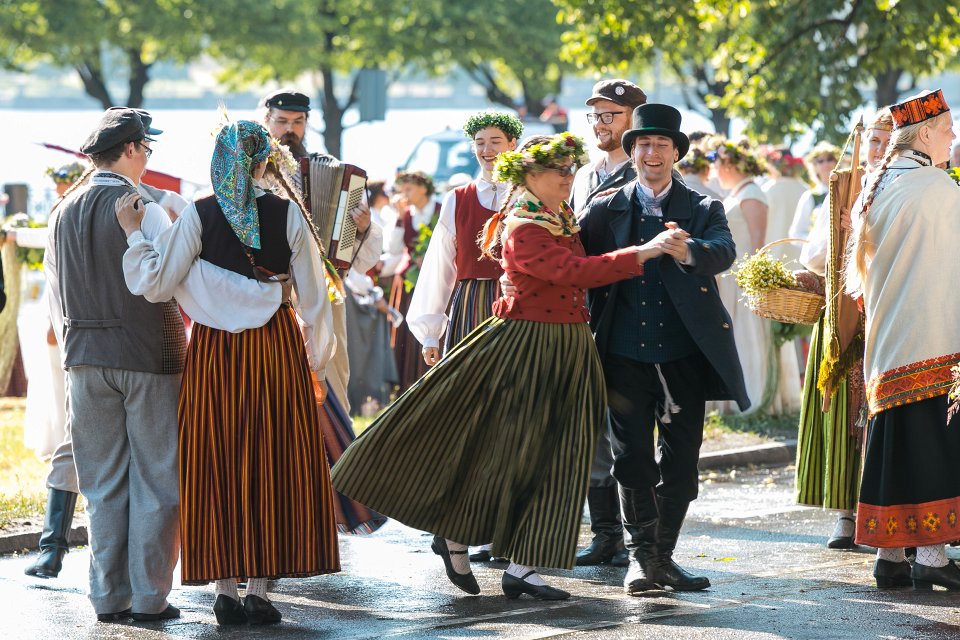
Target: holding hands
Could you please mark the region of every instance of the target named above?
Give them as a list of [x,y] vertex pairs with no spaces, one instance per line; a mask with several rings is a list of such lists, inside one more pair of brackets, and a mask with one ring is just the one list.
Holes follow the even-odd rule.
[[636,248],[638,261],[642,264],[648,260],[663,255],[668,255],[681,262],[685,262],[689,256],[689,247],[686,241],[690,238],[690,234],[684,230],[675,222],[665,222],[666,229],[648,242]]

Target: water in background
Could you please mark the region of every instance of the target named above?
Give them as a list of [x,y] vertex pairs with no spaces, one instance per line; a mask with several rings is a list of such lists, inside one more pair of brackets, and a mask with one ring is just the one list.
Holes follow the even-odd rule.
[[[44,142],[77,150],[101,117],[101,110],[46,111],[1,110],[0,115],[0,137],[5,143],[5,152],[0,155],[0,183],[27,183],[30,187],[30,214],[39,219],[44,219],[55,198],[52,181],[43,174],[46,168],[59,166],[71,161],[70,155],[39,146]],[[467,117],[479,109],[433,109],[400,110],[388,110],[385,121],[359,124],[346,129],[343,136],[343,160],[366,169],[371,178],[389,179],[406,160],[420,138],[449,128],[459,129]],[[153,126],[165,131],[152,146],[154,150],[148,167],[188,180],[186,195],[209,184],[209,162],[213,147],[212,134],[219,122],[218,110],[180,110],[160,109],[151,111],[154,118]],[[586,109],[574,109],[569,112],[571,131],[586,138],[592,148],[592,132],[585,119]],[[684,112],[684,130],[713,129],[708,120],[699,115]],[[307,149],[323,150],[322,136],[314,129],[307,133]],[[231,119],[257,119],[259,111],[232,110]],[[319,113],[315,113],[317,125],[322,126]]]

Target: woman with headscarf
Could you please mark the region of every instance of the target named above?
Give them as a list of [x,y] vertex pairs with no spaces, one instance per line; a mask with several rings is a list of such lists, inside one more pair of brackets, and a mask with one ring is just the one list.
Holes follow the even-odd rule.
[[[334,348],[327,277],[333,277],[325,262],[313,224],[280,170],[282,159],[263,126],[246,120],[226,125],[218,133],[211,168],[214,195],[196,200],[169,229],[150,242],[141,235],[133,197],[118,202],[118,217],[131,245],[124,257],[125,278],[131,291],[152,300],[176,297],[193,318],[191,304],[204,308],[213,316],[230,316],[235,325],[248,313],[250,329],[232,332],[196,323],[188,350],[179,404],[182,566],[182,584],[193,585],[216,581],[214,611],[220,624],[262,624],[280,622],[281,616],[265,596],[268,578],[305,577],[340,570],[333,501],[310,369],[321,382]],[[295,316],[287,283],[282,302],[265,323],[217,289],[178,287],[191,265],[198,258],[260,281],[280,280],[293,285]],[[258,189],[254,186],[268,170],[285,188],[289,201]],[[247,581],[245,599],[241,605],[236,581]]]
[[547,585],[537,572],[537,566],[573,569],[580,520],[597,433],[605,422],[606,398],[602,369],[587,321],[583,290],[642,274],[644,262],[663,253],[654,242],[586,258],[575,217],[567,203],[575,172],[585,159],[582,139],[566,134],[532,137],[517,151],[502,152],[496,164],[497,181],[510,181],[514,186],[499,212],[490,218],[483,232],[482,251],[489,259],[499,245],[501,264],[518,291],[513,297],[496,299],[492,316],[463,339],[350,446],[332,472],[338,490],[407,525],[434,533],[433,550],[442,557],[449,580],[471,595],[481,592],[467,560],[467,546],[492,542],[492,554],[512,560],[500,583],[508,599],[527,594],[542,600],[566,599],[571,594]]

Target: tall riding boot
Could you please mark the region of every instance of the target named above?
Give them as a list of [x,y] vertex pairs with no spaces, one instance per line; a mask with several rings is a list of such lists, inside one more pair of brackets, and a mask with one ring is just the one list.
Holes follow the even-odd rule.
[[611,486],[589,487],[587,499],[591,522],[591,529],[594,535],[590,545],[576,554],[576,566],[589,566],[598,565],[610,562],[618,552],[623,549],[623,531],[620,518],[620,507],[616,483]]
[[662,587],[669,587],[677,591],[695,591],[711,587],[708,578],[693,575],[683,569],[673,561],[672,557],[689,504],[690,503],[660,497],[657,499],[659,510],[659,521],[657,529],[657,554],[649,566],[648,573],[650,580]]
[[620,486],[619,491],[623,520],[624,540],[629,556],[628,570],[624,580],[625,593],[632,594],[657,589],[657,585],[651,580],[650,565],[657,552],[656,536],[658,519],[657,506],[652,488],[640,490]]
[[48,498],[43,531],[39,543],[41,552],[35,563],[25,570],[25,574],[42,578],[56,578],[62,567],[62,559],[68,548],[68,537],[78,496],[76,493],[51,488],[48,493]]

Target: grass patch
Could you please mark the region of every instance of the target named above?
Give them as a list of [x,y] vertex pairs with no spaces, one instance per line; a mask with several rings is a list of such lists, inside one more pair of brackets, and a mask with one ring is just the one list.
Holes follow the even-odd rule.
[[10,525],[14,519],[39,517],[45,509],[46,493],[45,481],[49,468],[48,463],[39,459],[33,451],[26,448],[23,443],[23,422],[25,403],[23,398],[0,398],[0,528]]
[[360,416],[352,417],[353,427],[355,435],[358,436],[364,432],[373,422],[379,415],[379,413],[374,416]]
[[750,433],[767,438],[796,438],[799,420],[799,411],[787,414],[774,416],[770,415],[722,416],[715,413],[709,414],[706,418],[704,428],[704,439],[726,433]]

